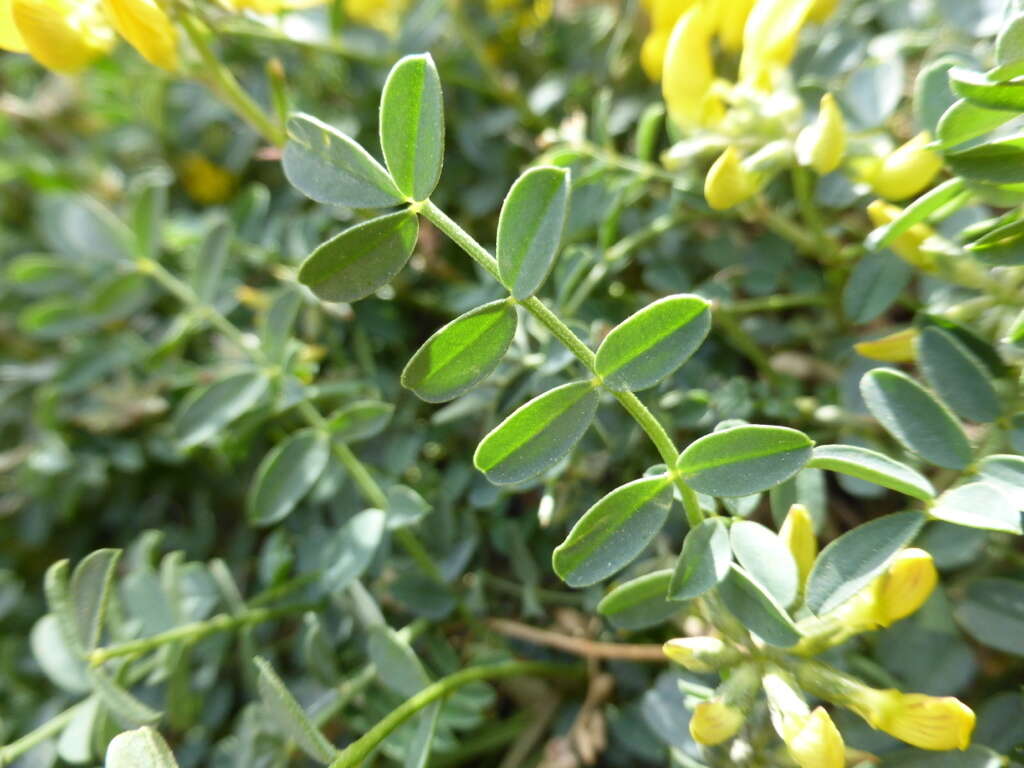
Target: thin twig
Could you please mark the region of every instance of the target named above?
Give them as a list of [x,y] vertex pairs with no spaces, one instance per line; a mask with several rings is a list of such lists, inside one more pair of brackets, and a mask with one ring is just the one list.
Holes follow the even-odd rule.
[[492,619],[487,622],[489,627],[500,634],[564,651],[571,654],[587,658],[626,660],[644,662],[664,663],[666,659],[659,644],[631,644],[595,641],[541,629],[507,619]]

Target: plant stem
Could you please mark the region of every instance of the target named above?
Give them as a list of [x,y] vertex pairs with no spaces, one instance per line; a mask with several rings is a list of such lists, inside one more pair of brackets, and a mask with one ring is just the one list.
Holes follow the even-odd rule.
[[323,607],[321,603],[302,603],[271,608],[253,608],[237,614],[219,614],[203,621],[185,624],[151,636],[95,649],[88,654],[87,659],[90,666],[99,666],[112,658],[142,655],[169,643],[180,642],[194,643],[209,635],[265,622],[310,610],[317,610]]
[[747,299],[743,299],[722,303],[719,308],[733,315],[772,311],[780,311],[811,306],[826,305],[830,300],[829,294],[823,293],[792,294],[788,295],[783,294]]
[[571,654],[587,658],[626,660],[640,662],[664,663],[668,661],[662,650],[662,646],[655,644],[631,644],[595,641],[541,629],[515,621],[504,619],[491,619],[486,623],[489,628],[500,634],[544,646],[555,648]]
[[473,682],[511,677],[534,676],[575,678],[585,676],[584,667],[544,662],[513,661],[495,664],[471,667],[449,675],[429,685],[398,706],[358,739],[342,750],[329,768],[354,768],[360,765],[389,734],[428,705],[447,696],[462,686]]
[[82,708],[89,702],[91,698],[87,698],[66,709],[28,733],[7,745],[0,748],[0,766],[9,766],[19,757],[62,731]]

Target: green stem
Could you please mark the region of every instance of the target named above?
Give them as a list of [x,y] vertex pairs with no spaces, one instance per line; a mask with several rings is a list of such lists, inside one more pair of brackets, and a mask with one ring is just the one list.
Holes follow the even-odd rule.
[[827,305],[830,300],[828,293],[806,293],[808,294],[777,295],[732,301],[721,304],[720,309],[734,315],[761,312],[780,311],[811,306]]
[[445,677],[429,685],[399,705],[362,736],[341,751],[329,768],[357,768],[381,742],[397,728],[431,703],[446,697],[459,688],[473,682],[511,677],[534,676],[575,678],[585,675],[584,667],[545,662],[514,661],[468,668]]
[[236,614],[219,614],[203,621],[185,624],[151,636],[95,649],[89,653],[87,659],[90,666],[99,666],[112,658],[143,655],[164,645],[177,642],[194,643],[210,635],[265,622],[311,610],[318,610],[323,607],[321,603],[303,603],[271,608],[255,608]]
[[76,715],[91,699],[87,698],[73,705],[42,724],[30,732],[0,749],[0,766],[12,765],[15,760],[35,747],[60,733],[72,720]]

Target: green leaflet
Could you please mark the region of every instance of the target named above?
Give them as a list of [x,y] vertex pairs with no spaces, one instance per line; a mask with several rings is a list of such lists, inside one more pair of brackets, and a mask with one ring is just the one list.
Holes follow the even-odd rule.
[[403,201],[403,197],[384,168],[355,141],[331,126],[309,115],[297,114],[291,117],[287,127],[289,139],[282,156],[282,167],[289,182],[307,196],[320,203],[358,208],[376,208],[393,206]]
[[590,425],[596,412],[599,396],[594,384],[587,380],[562,385],[543,394],[524,404],[490,432],[479,444],[474,455],[474,464],[494,484],[512,484],[528,480],[544,472],[566,456]]
[[276,446],[265,456],[258,469],[247,499],[247,518],[250,523],[257,526],[269,526],[286,518],[311,489],[326,468],[330,452],[329,439],[325,434],[313,429],[305,429],[294,433]]
[[182,404],[174,419],[175,431],[179,446],[184,449],[190,448],[212,439],[226,426],[256,406],[269,389],[269,381],[262,372],[252,371],[232,375],[196,392]]
[[381,145],[387,166],[398,189],[413,200],[420,201],[429,197],[439,180],[443,158],[445,132],[441,83],[433,60],[429,54],[402,57],[393,67],[384,86],[380,104],[380,125]]
[[767,591],[781,607],[790,606],[797,598],[799,580],[797,565],[789,549],[779,536],[761,524],[745,520],[740,520],[733,523],[729,531],[732,550],[738,562],[750,577]]
[[953,66],[949,71],[950,82],[953,89],[958,95],[979,106],[991,109],[1019,112],[1024,111],[1024,86],[1019,82],[1001,82],[989,79],[986,74],[972,71]]
[[926,502],[935,496],[934,488],[927,479],[914,469],[879,452],[853,445],[827,445],[815,447],[807,466],[842,473],[895,490]]
[[967,587],[965,599],[956,609],[956,617],[960,625],[978,641],[989,647],[1019,656],[1024,656],[1024,647],[1021,643],[1021,638],[1024,634],[1024,584],[1017,580],[1008,578],[985,578],[974,582]]
[[115,572],[122,552],[116,549],[101,549],[92,552],[80,561],[73,571],[70,583],[70,602],[77,628],[77,635],[84,650],[88,652],[98,647],[100,639]]
[[570,188],[569,171],[551,166],[540,166],[526,171],[513,185],[503,203],[499,218],[497,238],[497,260],[501,280],[514,298],[521,301],[530,297],[540,288],[552,267],[559,247],[567,213]]
[[835,608],[858,592],[886,567],[899,550],[906,546],[916,536],[924,522],[924,517],[919,512],[902,512],[875,519],[845,533],[833,541],[820,553],[808,578],[805,601],[808,608],[818,614],[823,614]]
[[663,298],[650,304],[621,323],[606,336],[596,353],[596,371],[608,389],[638,391],[654,385],[685,363],[700,346],[710,330],[711,320],[708,302],[699,296],[681,294]]
[[144,727],[120,733],[111,740],[107,748],[104,764],[104,768],[173,768],[178,768],[178,763],[166,742],[160,734],[148,725]]
[[671,482],[667,474],[633,481],[609,493],[588,510],[576,523],[563,543],[555,549],[552,559],[553,570],[570,586],[579,587],[594,584],[622,569],[640,554],[662,527],[667,517],[672,500]]
[[418,237],[418,217],[409,211],[400,211],[375,218],[352,227],[317,247],[303,263],[298,271],[298,279],[324,301],[337,302],[352,302],[366,297],[385,285],[401,271],[411,255]]
[[745,496],[765,490],[784,481],[801,469],[810,457],[813,443],[807,436],[797,430],[783,427],[745,425],[720,430],[694,441],[681,454],[676,466],[687,483],[696,491],[714,496]]
[[1006,487],[997,482],[989,482],[983,474],[981,480],[968,483],[947,491],[940,496],[928,513],[931,518],[968,527],[1018,534],[1024,533],[1022,526],[1022,507],[1007,491]]
[[333,438],[349,443],[367,439],[380,433],[386,427],[394,412],[394,405],[380,401],[368,400],[361,400],[352,402],[340,408],[328,417],[327,428]]
[[782,606],[773,598],[769,592],[755,581],[740,567],[733,565],[725,579],[718,586],[719,595],[732,613],[748,628],[768,644],[781,647],[789,647],[799,642],[801,634]]
[[335,749],[309,718],[271,666],[264,658],[256,657],[254,661],[258,671],[258,686],[260,698],[267,713],[295,742],[303,752],[316,761],[327,764],[332,761],[336,753]]
[[952,469],[964,469],[971,461],[971,447],[963,428],[951,413],[935,397],[907,375],[891,369],[878,368],[866,373],[861,380],[860,389],[869,410],[885,429],[905,447],[930,463]]
[[952,104],[943,114],[937,125],[936,135],[943,149],[951,148],[992,131],[1015,117],[1014,112],[988,109],[966,100],[962,99]]
[[401,383],[426,402],[444,402],[455,398],[474,387],[497,367],[514,337],[517,326],[517,314],[513,301],[506,299],[486,304],[462,315],[435,332],[412,357],[402,372]]
[[728,529],[721,518],[708,518],[687,533],[680,556],[675,567],[668,591],[668,595],[671,600],[683,601],[698,597],[719,584],[728,574],[732,561],[732,553]]
[[597,611],[607,619],[616,629],[637,630],[661,624],[668,618],[680,612],[684,607],[666,598],[673,572],[670,568],[652,572],[628,581],[615,587],[597,604]]
[[921,331],[917,341],[917,358],[925,378],[946,404],[961,418],[984,423],[995,421],[1000,416],[1001,408],[998,393],[983,363],[962,343],[950,333],[935,326],[928,326]]

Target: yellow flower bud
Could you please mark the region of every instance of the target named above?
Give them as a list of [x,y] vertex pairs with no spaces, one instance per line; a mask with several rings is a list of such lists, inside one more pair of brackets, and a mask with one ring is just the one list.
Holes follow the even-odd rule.
[[779,536],[785,543],[792,554],[797,565],[800,585],[805,584],[817,556],[818,546],[813,527],[813,523],[810,513],[804,505],[794,503],[790,508],[779,532]]
[[926,131],[920,133],[890,153],[870,169],[867,179],[878,196],[890,200],[902,200],[916,195],[928,187],[942,167],[942,157],[925,146],[931,142],[931,135]]
[[117,32],[123,37],[151,64],[167,70],[175,70],[178,64],[178,56],[174,29],[169,18],[155,0],[104,0],[104,6],[108,16]]
[[[922,250],[922,244],[936,233],[924,223],[917,223],[896,238],[889,244],[889,248],[906,262],[924,271],[933,271],[935,267],[935,257]],[[880,227],[890,223],[901,215],[903,211],[898,207],[880,200],[874,200],[868,205],[867,210],[870,219],[875,227]]]
[[716,160],[709,170],[705,180],[704,193],[706,200],[710,207],[716,210],[726,210],[752,197],[757,191],[758,187],[755,177],[743,167],[741,155],[735,147],[730,146]]
[[808,15],[808,20],[817,23],[821,23],[827,20],[834,12],[839,4],[839,0],[815,0]]
[[913,361],[916,356],[914,343],[919,334],[916,328],[908,328],[877,339],[854,344],[855,351],[862,356],[874,360],[886,362],[906,362]]
[[741,82],[765,90],[771,89],[776,71],[787,67],[795,54],[798,36],[814,0],[757,0],[746,21],[743,37],[743,49],[740,61],[739,78]]
[[653,30],[668,33],[683,13],[696,4],[699,0],[654,0],[651,4],[651,26]]
[[717,638],[711,637],[686,637],[671,639],[663,645],[663,652],[672,661],[691,671],[704,674],[713,672],[730,663],[737,661],[740,657],[739,653]]
[[712,30],[707,10],[699,3],[686,11],[678,20],[673,28],[666,47],[662,75],[662,91],[670,117],[680,128],[687,129],[714,124],[724,115],[724,108],[718,96],[713,92],[714,72],[711,45]]
[[969,745],[976,718],[972,710],[955,697],[935,697],[922,694],[905,694],[895,689],[877,690],[864,687],[851,707],[873,727],[920,749],[941,751],[955,749],[965,750]]
[[668,32],[658,31],[652,31],[644,40],[641,48],[640,57],[641,66],[652,81],[657,81],[661,79],[663,64],[669,37]]
[[733,737],[740,729],[745,721],[745,717],[742,711],[717,698],[700,702],[696,707],[691,718],[689,727],[690,733],[695,742],[708,746],[713,746],[721,743]]
[[17,53],[25,53],[28,49],[14,21],[12,5],[12,0],[0,0],[0,50],[4,50]]
[[877,581],[876,592],[876,619],[881,626],[885,627],[917,611],[930,597],[938,582],[938,573],[931,554],[918,548],[908,548],[898,554],[883,576]]
[[782,736],[790,755],[800,768],[844,768],[846,763],[844,742],[839,731],[826,711],[820,706],[808,715],[784,718],[783,732]]
[[200,153],[191,152],[186,154],[181,163],[179,176],[186,193],[196,202],[209,205],[223,202],[231,195],[235,186],[235,178],[228,170],[212,162]]
[[744,29],[748,17],[754,5],[755,0],[718,0],[717,35],[722,48],[729,53],[738,53],[742,50]]
[[798,136],[795,147],[798,160],[803,165],[811,166],[817,173],[824,175],[838,168],[844,156],[846,148],[846,129],[841,110],[833,94],[827,93],[821,98],[819,113],[814,123],[805,127]]
[[14,22],[29,53],[44,66],[56,72],[72,74],[79,72],[110,49],[114,41],[114,36],[96,4],[85,0],[12,0],[11,8]]

